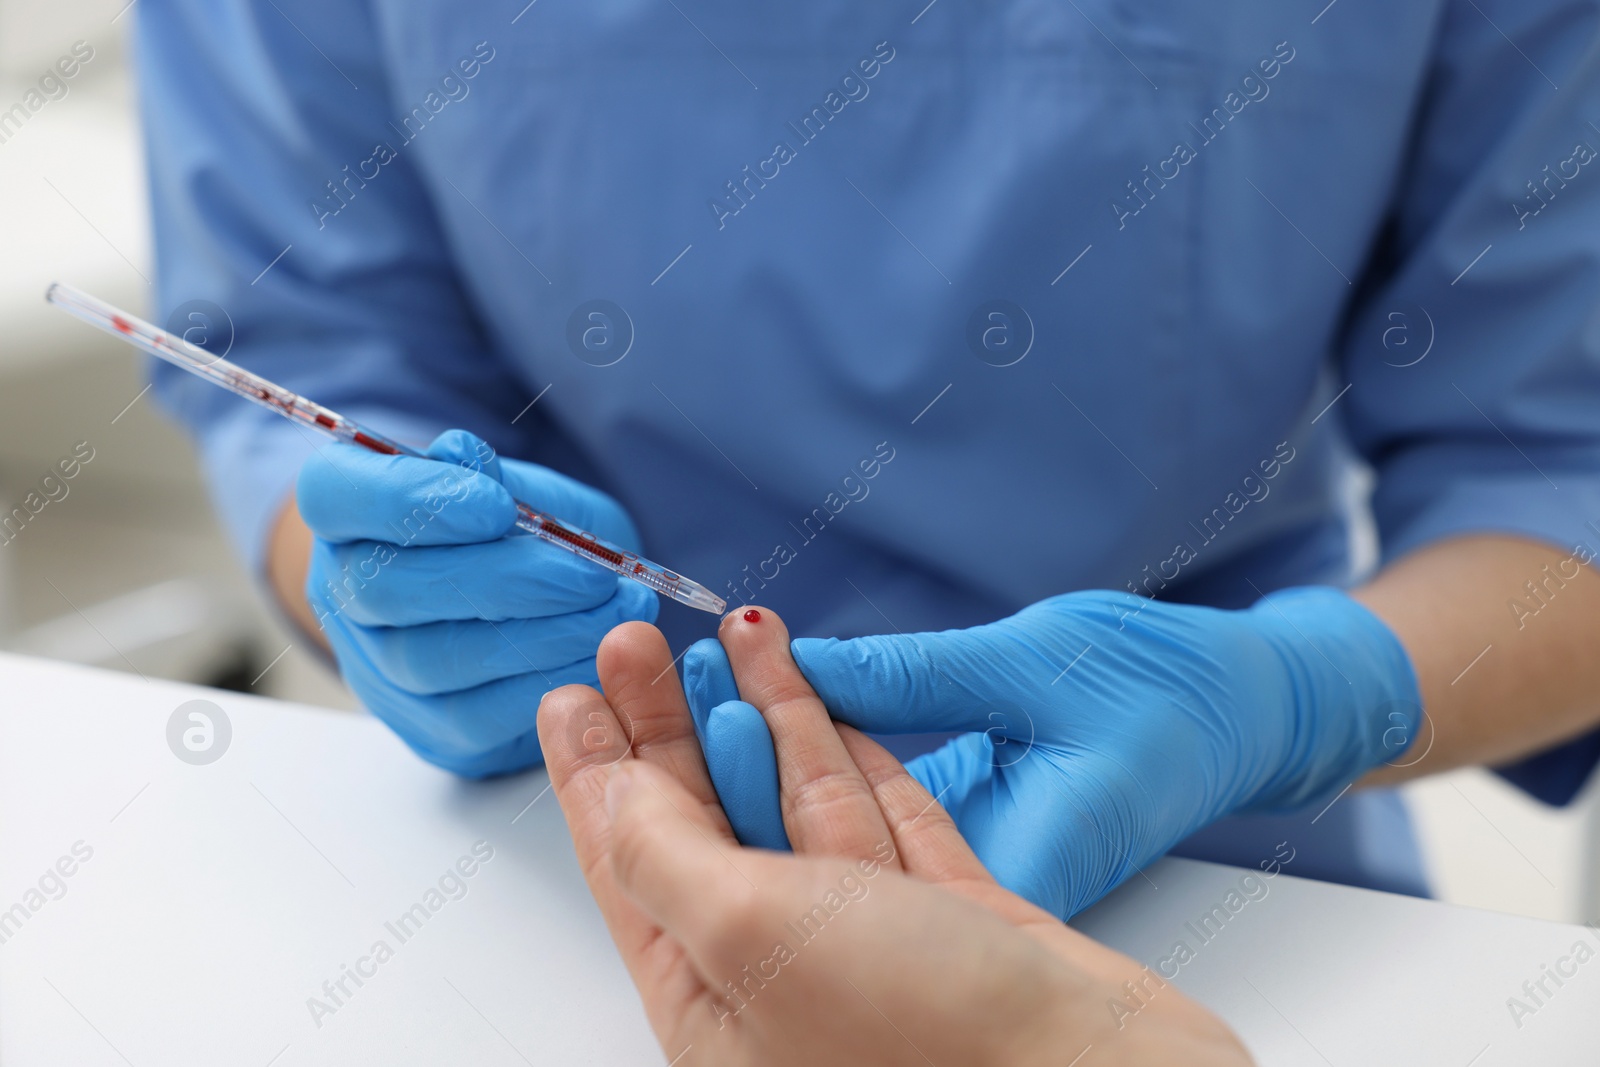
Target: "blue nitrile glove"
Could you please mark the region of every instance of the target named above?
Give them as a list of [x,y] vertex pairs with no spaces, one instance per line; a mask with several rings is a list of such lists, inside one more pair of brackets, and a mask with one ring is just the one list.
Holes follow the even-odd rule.
[[756,707],[739,699],[737,686],[727,655],[717,638],[698,640],[683,656],[683,681],[697,735],[707,759],[708,769],[722,806],[739,841],[748,846],[788,851],[791,847],[782,821],[775,750],[766,722]]
[[597,684],[595,653],[602,636],[624,620],[654,621],[660,604],[654,592],[535,537],[514,534],[514,497],[621,546],[639,548],[635,525],[616,502],[596,490],[536,464],[498,458],[484,441],[462,430],[442,433],[427,450],[432,460],[378,454],[338,444],[307,460],[298,478],[296,503],[315,536],[306,586],[307,597],[339,662],[344,678],[362,702],[425,760],[464,776],[480,777],[527,768],[541,759],[536,732],[536,710],[546,691],[570,683]]
[[[791,649],[802,671],[836,719],[873,733],[973,730],[907,766],[951,814],[979,856],[1002,884],[1066,919],[1194,831],[1231,812],[1287,810],[1328,801],[1372,766],[1398,758],[1417,734],[1423,713],[1408,655],[1388,627],[1351,597],[1326,587],[1284,590],[1242,612],[1146,601],[1121,593],[1091,591],[1053,597],[998,622],[966,630],[839,640],[795,639]],[[730,698],[731,676],[704,642],[685,657],[685,680],[715,782],[741,840],[781,843],[770,757],[771,738]]]

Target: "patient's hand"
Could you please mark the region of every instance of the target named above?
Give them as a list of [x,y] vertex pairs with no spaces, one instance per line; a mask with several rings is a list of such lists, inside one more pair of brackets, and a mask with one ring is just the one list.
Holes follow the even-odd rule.
[[[669,649],[654,626],[631,622],[611,631],[599,649],[598,672],[605,693],[570,685],[547,694],[538,715],[540,741],[579,859],[668,1059],[676,1065],[977,1064],[1248,1064],[1249,1058],[1223,1023],[1130,960],[1090,940],[995,883],[932,797],[880,745],[831,720],[790,657],[788,634],[776,614],[762,608],[757,623],[737,613],[724,618],[720,633],[744,699],[763,712],[778,757],[784,823],[796,855],[746,849],[735,842],[707,774]],[[1144,984],[1147,1007],[1119,1024],[1110,1005],[1126,1002],[1126,981]]]

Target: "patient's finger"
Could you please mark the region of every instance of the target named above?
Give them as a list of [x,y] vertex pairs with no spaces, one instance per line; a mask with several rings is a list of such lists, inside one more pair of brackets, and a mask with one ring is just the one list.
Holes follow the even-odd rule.
[[1003,888],[978,857],[933,795],[891,754],[871,738],[847,725],[839,724],[837,728],[846,747],[871,786],[894,837],[897,854],[906,872],[956,893],[995,912],[1005,920],[1049,941],[1058,929],[1066,929],[1055,916]]
[[918,780],[911,776],[902,763],[871,738],[849,726],[838,723],[837,730],[846,749],[872,789],[883,816],[892,833],[901,864],[906,871],[932,883],[968,880],[995,881],[960,833],[948,813]]
[[[614,830],[606,802],[606,782],[618,769],[641,765],[628,748],[625,734],[601,694],[585,686],[567,686],[549,693],[541,704],[538,717],[539,731],[557,800],[566,818],[584,877],[658,1033],[671,1032],[696,1000],[704,996],[704,982],[685,959],[683,948],[663,933],[654,921],[617,885],[613,858]],[[690,798],[681,805],[694,816],[708,821],[708,814]]]
[[796,852],[880,860],[892,837],[869,786],[845,748],[827,712],[791,658],[788,631],[776,613],[764,608],[752,608],[728,614],[722,623],[718,634],[731,662],[742,699],[760,710],[771,732],[778,763],[781,802],[788,836]]
[[606,800],[612,823],[612,870],[616,886],[639,910],[681,945],[710,988],[717,988],[716,976],[726,969],[729,942],[747,932],[736,918],[761,908],[757,889],[743,868],[754,868],[751,858],[760,856],[721,842],[707,813],[675,778],[661,768],[639,761],[620,766],[608,785]]
[[568,823],[580,867],[627,960],[630,946],[645,936],[643,929],[616,926],[612,921],[619,898],[612,883],[610,855],[610,819],[605,807],[605,786],[613,765],[632,759],[626,736],[602,694],[587,686],[570,685],[548,692],[539,705],[537,723],[540,740],[555,797]]
[[658,628],[642,622],[629,622],[612,629],[599,646],[596,668],[608,703],[628,735],[634,756],[662,767],[680,781],[699,804],[706,808],[720,836],[733,837],[708,774],[690,712],[667,643]]
[[609,766],[628,756],[630,751],[630,734],[617,719],[605,697],[593,688],[583,685],[566,685],[551,691],[542,698],[537,713],[537,725],[541,748],[552,783],[558,793],[573,780],[584,777],[586,773]]

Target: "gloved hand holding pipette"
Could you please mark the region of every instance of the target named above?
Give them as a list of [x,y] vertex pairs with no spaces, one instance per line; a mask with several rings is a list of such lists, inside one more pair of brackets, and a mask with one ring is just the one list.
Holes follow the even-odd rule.
[[[315,538],[307,562],[306,602],[354,691],[425,759],[474,778],[523,769],[540,760],[533,719],[539,697],[559,685],[594,680],[593,655],[601,635],[622,621],[655,619],[658,593],[700,610],[720,614],[725,602],[698,583],[637,555],[638,532],[618,504],[600,492],[541,466],[498,459],[487,442],[463,431],[448,431],[424,454],[78,289],[57,283],[45,298],[78,319],[299,425],[340,442],[307,461],[298,492],[299,515]],[[508,546],[490,544],[514,533],[528,533]],[[401,555],[410,547],[423,547],[422,555]]]
[[496,457],[484,441],[463,431],[448,431],[432,443],[427,459],[382,455],[342,444],[322,449],[301,471],[296,492],[300,513],[315,535],[306,585],[307,597],[355,695],[422,757],[457,774],[479,777],[525,768],[540,760],[535,713],[544,693],[565,684],[595,684],[595,649],[608,630],[628,620],[655,621],[660,601],[649,589],[534,537],[508,536],[517,518],[513,498],[529,501],[612,543],[634,550],[640,541],[633,522],[616,502],[597,490],[535,464]]

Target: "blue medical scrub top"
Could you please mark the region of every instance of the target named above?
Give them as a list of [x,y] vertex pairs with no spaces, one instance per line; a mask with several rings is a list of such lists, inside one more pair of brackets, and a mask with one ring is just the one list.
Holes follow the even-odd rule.
[[[1600,545],[1600,257],[1599,4],[1572,0],[1420,0],[1405,4],[1057,0],[753,3],[711,0],[466,4],[428,0],[146,0],[135,12],[157,242],[160,316],[267,375],[394,436],[420,443],[451,425],[604,488],[631,510],[651,555],[731,599],[773,604],[798,636],[970,627],[1060,592],[1097,586],[1229,607],[1288,584],[1350,582],[1374,538],[1383,561],[1444,537],[1495,530],[1571,547]],[[222,516],[252,563],[309,447],[296,429],[202,382],[156,367],[158,396],[196,434]],[[1397,798],[1350,794],[1326,812],[1215,828],[1190,847],[1252,866],[1292,839],[1296,873],[1421,892],[1421,869]],[[1537,779],[1576,788],[1595,758],[1590,744],[1549,753]],[[714,619],[670,604],[660,619],[675,649],[712,632]],[[1352,470],[1375,476],[1369,503]]]

